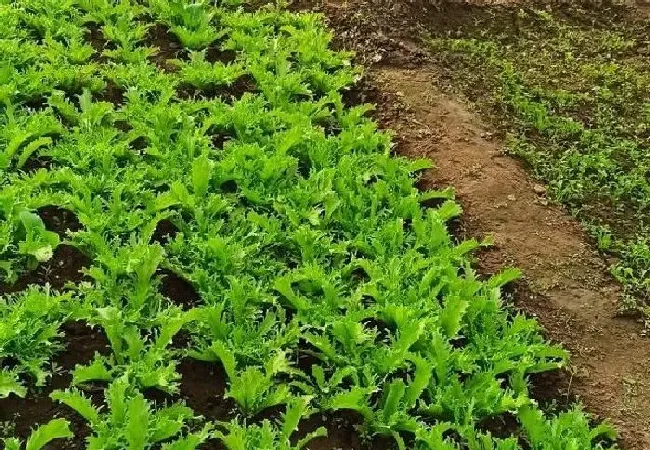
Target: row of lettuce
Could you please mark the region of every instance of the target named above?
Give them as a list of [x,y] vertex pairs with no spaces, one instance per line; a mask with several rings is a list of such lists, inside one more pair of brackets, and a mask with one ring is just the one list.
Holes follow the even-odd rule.
[[[359,432],[367,437],[390,436],[399,449],[600,449],[612,446],[613,431],[607,426],[591,427],[587,416],[578,408],[556,415],[546,415],[529,395],[528,376],[565,366],[567,353],[543,341],[537,323],[505,308],[499,289],[518,275],[513,269],[481,281],[471,269],[469,253],[481,243],[453,241],[444,223],[462,212],[449,191],[419,192],[414,186],[418,172],[430,166],[427,161],[408,161],[391,155],[391,139],[366,117],[366,106],[347,107],[343,95],[360,75],[347,55],[329,50],[330,36],[317,15],[289,12],[281,5],[253,9],[236,1],[148,0],[1,0],[0,11],[0,275],[7,286],[52,258],[58,245],[71,245],[91,259],[83,280],[60,291],[35,285],[0,299],[0,398],[33,396],[50,381],[52,362],[65,345],[62,327],[68,321],[82,321],[105,333],[111,350],[75,367],[70,388],[54,391],[50,397],[75,411],[89,426],[86,449],[194,449],[216,439],[232,450],[301,448],[328,433],[323,426],[309,434],[297,432],[300,423],[315,414],[355,413],[364,420]],[[222,366],[227,377],[226,397],[237,405],[226,421],[200,416],[180,401],[161,404],[145,399],[144,391],[158,390],[179,399],[179,360],[188,357]],[[37,450],[52,440],[73,437],[66,419],[54,418],[28,436],[4,439],[7,449]],[[173,273],[191,283],[201,301],[184,305],[161,294],[162,273]],[[81,229],[60,236],[47,228],[37,212],[48,205],[74,213]],[[508,437],[494,437],[483,423],[512,414],[521,426]],[[101,406],[87,394],[88,386],[106,386]],[[273,408],[282,410],[279,419],[256,420]],[[161,238],[161,222],[174,231]],[[187,345],[177,345],[180,332],[186,336]],[[165,60],[165,45],[176,54]]]

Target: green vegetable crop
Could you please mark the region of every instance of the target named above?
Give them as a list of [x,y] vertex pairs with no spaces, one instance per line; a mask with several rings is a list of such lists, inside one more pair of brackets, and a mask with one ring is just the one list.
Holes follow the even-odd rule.
[[[510,268],[486,281],[472,270],[470,253],[482,244],[473,240],[456,243],[445,223],[462,212],[450,189],[421,193],[415,186],[419,172],[432,164],[393,156],[391,138],[366,116],[371,106],[347,106],[346,94],[361,75],[348,54],[330,50],[331,37],[318,14],[288,12],[281,2],[261,7],[236,1],[167,0],[0,0],[0,273],[2,290],[31,283],[35,273],[64,279],[65,292],[33,286],[20,293],[0,296],[0,409],[6,396],[39,396],[67,341],[60,330],[67,320],[81,321],[105,336],[110,348],[91,357],[80,355],[68,374],[71,385],[50,394],[59,407],[88,426],[84,449],[192,450],[213,439],[231,450],[305,448],[312,439],[324,439],[337,414],[355,414],[362,420],[356,431],[369,440],[381,436],[403,449],[551,449],[539,436],[553,436],[552,448],[603,449],[610,428],[589,428],[587,415],[577,409],[559,416],[543,414],[528,392],[529,375],[566,366],[567,352],[543,340],[537,322],[505,308],[499,291],[519,274]],[[224,406],[220,414],[194,410],[187,366],[199,362],[211,368],[199,388],[204,402]],[[513,415],[521,426],[517,436],[499,440],[480,424],[505,414]],[[71,437],[63,421],[55,421],[36,430],[25,449],[36,450],[48,439]],[[77,221],[66,229],[42,211],[51,206]],[[64,256],[83,265],[82,273],[71,276]],[[321,418],[324,426],[305,433],[304,422]],[[5,441],[7,449],[21,449],[20,440]],[[79,448],[81,438],[64,448]]]

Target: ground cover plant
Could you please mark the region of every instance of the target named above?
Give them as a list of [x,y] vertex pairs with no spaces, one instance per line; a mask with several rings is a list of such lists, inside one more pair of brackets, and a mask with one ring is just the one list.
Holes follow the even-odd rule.
[[475,8],[472,23],[456,24],[436,35],[432,41],[433,53],[448,70],[447,74],[460,89],[494,119],[509,136],[508,151],[525,159],[539,178],[547,182],[552,198],[566,205],[583,223],[602,251],[615,257],[611,272],[626,288],[627,298],[623,309],[648,312],[650,293],[650,254],[648,201],[650,194],[648,179],[648,107],[650,103],[647,52],[648,22],[632,10],[613,6],[591,6],[587,3],[543,8],[530,6],[495,9],[490,13]]
[[[391,155],[391,138],[366,117],[369,107],[348,105],[345,93],[360,76],[347,54],[333,51],[320,15],[289,12],[280,4],[260,5],[192,0],[2,0],[0,42],[0,197],[2,228],[0,255],[0,417],[5,449],[165,449],[226,448],[231,450],[340,448],[341,429],[360,438],[345,448],[472,449],[602,449],[615,447],[613,430],[607,425],[594,426],[578,407],[558,413],[539,406],[529,393],[529,376],[565,366],[568,354],[544,340],[537,322],[505,307],[500,290],[519,275],[513,268],[484,281],[471,268],[471,252],[483,243],[453,240],[444,224],[462,212],[448,191],[418,192],[414,182],[430,161],[410,161]],[[509,430],[487,425],[508,418],[517,424]]]

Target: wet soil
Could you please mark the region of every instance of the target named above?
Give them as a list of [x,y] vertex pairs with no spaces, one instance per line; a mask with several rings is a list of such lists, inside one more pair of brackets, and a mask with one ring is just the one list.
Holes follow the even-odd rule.
[[107,58],[103,55],[103,51],[107,49],[114,49],[115,45],[105,39],[101,27],[95,23],[88,23],[86,31],[86,40],[92,47],[94,51],[92,59],[97,62],[101,63],[106,62]]
[[124,104],[126,100],[125,95],[125,90],[117,85],[110,80],[106,82],[106,85],[103,91],[94,94],[93,97],[94,101],[101,101],[111,103],[115,106],[118,107]]
[[150,241],[152,243],[157,242],[163,245],[167,244],[171,240],[175,238],[179,231],[177,226],[173,222],[168,219],[163,219],[157,223],[155,230]]
[[[26,289],[30,285],[44,285],[48,284],[53,288],[59,290],[64,289],[70,283],[78,283],[84,279],[81,270],[89,266],[91,262],[89,258],[76,248],[62,243],[53,251],[53,256],[50,260],[40,264],[33,270],[22,274],[14,284],[10,285],[0,282],[0,294],[19,292]],[[70,232],[80,231],[82,226],[73,212],[54,205],[41,206],[37,211],[47,230],[57,233],[60,239],[64,240]]]
[[181,395],[186,401],[188,406],[192,408],[196,414],[201,415],[210,420],[228,420],[232,417],[235,410],[235,405],[233,401],[224,399],[227,377],[223,368],[220,364],[204,362],[191,359],[184,359],[177,369],[182,376]]
[[[478,255],[477,270],[486,276],[509,266],[521,267],[525,277],[512,288],[511,296],[514,306],[529,315],[537,317],[550,340],[563,344],[572,354],[570,370],[532,379],[532,392],[547,408],[563,410],[577,399],[598,419],[609,418],[619,431],[621,446],[630,450],[650,449],[650,346],[642,325],[630,318],[620,317],[618,307],[622,294],[620,286],[609,276],[607,264],[592,245],[580,226],[570,215],[547,199],[545,187],[531,178],[522,162],[504,154],[504,142],[487,121],[475,114],[469,102],[445,93],[441,85],[446,68],[437,66],[422,40],[424,36],[470,22],[479,17],[498,14],[499,9],[516,2],[439,2],[420,0],[393,2],[378,0],[332,0],[320,1],[298,0],[293,7],[314,9],[324,13],[334,31],[338,47],[356,50],[358,60],[367,66],[364,90],[366,99],[378,103],[376,117],[382,126],[396,131],[397,152],[405,156],[431,158],[437,166],[423,175],[419,185],[423,190],[453,186],[465,213],[455,231],[461,236],[493,236],[496,245]],[[588,12],[575,20],[589,20],[595,25],[603,10],[586,7]],[[608,9],[613,15],[630,12],[616,6]]]

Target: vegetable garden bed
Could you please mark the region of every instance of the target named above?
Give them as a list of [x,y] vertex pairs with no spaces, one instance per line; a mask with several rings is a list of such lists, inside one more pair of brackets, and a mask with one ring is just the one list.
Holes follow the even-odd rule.
[[449,191],[419,192],[415,187],[418,172],[431,164],[391,156],[391,138],[366,117],[369,107],[348,104],[346,95],[360,75],[346,54],[329,50],[330,36],[318,15],[288,12],[281,5],[256,7],[235,1],[209,2],[182,0],[2,0],[0,40],[0,277],[0,419],[6,449],[78,449],[242,449],[337,448],[492,449],[610,448],[613,432],[607,425],[592,428],[579,408],[553,415],[542,411],[528,393],[528,376],[565,366],[567,353],[544,342],[536,322],[503,307],[499,289],[518,275],[515,269],[482,281],[470,267],[470,252],[481,244],[474,241],[454,242],[444,223],[462,213]]

